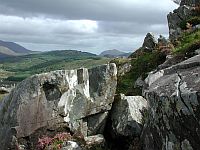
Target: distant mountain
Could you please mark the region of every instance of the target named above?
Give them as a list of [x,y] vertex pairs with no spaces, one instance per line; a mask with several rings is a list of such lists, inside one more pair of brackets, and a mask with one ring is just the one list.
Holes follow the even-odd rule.
[[6,47],[7,48],[16,53],[21,54],[27,54],[33,52],[29,50],[20,45],[13,42],[9,42],[0,40],[0,46]]
[[20,55],[15,52],[6,47],[2,46],[0,46],[0,59],[7,58],[8,57],[15,56]]
[[102,52],[99,56],[108,57],[112,58],[115,57],[127,57],[131,54],[130,53],[126,53],[115,49],[111,50],[107,50]]

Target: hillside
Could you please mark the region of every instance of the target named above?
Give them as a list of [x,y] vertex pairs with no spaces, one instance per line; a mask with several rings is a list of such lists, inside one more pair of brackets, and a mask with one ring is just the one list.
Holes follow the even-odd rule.
[[0,40],[0,46],[2,46],[7,48],[16,53],[23,54],[31,53],[31,51],[27,49],[20,45],[13,42],[4,41]]
[[112,58],[117,57],[123,57],[123,56],[127,57],[131,54],[130,53],[126,53],[115,49],[111,50],[107,50],[102,52],[99,56],[108,57]]
[[67,69],[71,69],[83,67],[90,67],[101,64],[106,63],[110,60],[106,58],[102,58],[90,53],[72,50],[61,50],[59,51],[53,51],[34,54],[25,55],[21,56],[16,56],[11,58],[7,58],[2,60],[0,60],[0,67],[1,73],[3,73],[4,82],[2,84],[6,82],[7,81],[20,81],[34,74],[51,71],[54,70]]
[[6,47],[2,46],[0,46],[0,59],[6,59],[4,58],[20,55],[15,52]]
[[[28,77],[11,90],[8,88],[0,87],[0,149],[5,150],[9,149],[26,150],[45,150],[49,149],[56,150],[167,150],[199,150],[200,146],[200,24],[199,20],[200,0],[181,0],[179,8],[168,14],[169,40],[161,35],[157,40],[151,32],[147,33],[142,45],[127,58],[123,57],[119,57],[112,59],[98,56],[90,53],[73,50],[54,51],[20,56],[16,56],[0,61],[1,80],[7,82],[20,81],[26,77]],[[177,18],[181,15],[180,19],[177,23]],[[110,62],[100,66],[108,61]]]

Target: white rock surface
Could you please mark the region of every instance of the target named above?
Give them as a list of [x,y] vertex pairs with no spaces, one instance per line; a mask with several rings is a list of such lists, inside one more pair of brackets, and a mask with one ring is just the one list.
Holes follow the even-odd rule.
[[147,101],[141,96],[125,96],[122,94],[121,94],[119,99],[116,99],[115,103],[113,105],[112,114],[111,112],[112,127],[115,132],[117,135],[128,136],[139,136],[141,131],[142,121],[142,111],[147,108]]

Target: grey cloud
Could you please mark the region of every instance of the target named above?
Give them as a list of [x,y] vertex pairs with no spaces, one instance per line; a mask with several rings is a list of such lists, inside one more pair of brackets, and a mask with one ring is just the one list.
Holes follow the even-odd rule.
[[126,22],[98,22],[99,27],[98,32],[108,33],[113,34],[111,33],[120,34],[126,34],[133,35],[133,34],[137,35],[146,34],[148,32],[154,32],[162,34],[166,34],[168,33],[167,24],[150,24],[140,23],[134,22],[136,23]]
[[[148,3],[137,2],[138,0],[134,3],[127,2],[127,0],[69,0],[59,0],[55,1],[43,0],[19,0],[15,1],[11,0],[0,0],[1,7],[0,12],[2,14],[18,15],[26,17],[43,15],[50,17],[56,17],[66,19],[78,20],[79,19],[86,19],[102,21],[125,21],[136,22],[134,21],[141,22],[152,22],[161,23],[166,16],[164,15],[168,12],[168,8],[162,8],[158,7],[164,2],[160,2],[157,0],[154,2],[149,2],[146,0]],[[165,7],[170,7],[169,5]]]
[[[178,6],[170,0],[113,0],[37,0],[0,0],[0,18],[1,22],[0,27],[0,39],[5,40],[18,42],[30,49],[37,50],[68,49],[78,49],[98,53],[103,50],[116,48],[123,50],[131,50],[136,49],[142,44],[143,39],[147,32],[154,32],[157,34],[162,34],[167,35],[168,31],[166,17],[167,13]],[[86,20],[84,19],[96,21],[97,27],[94,26],[94,29],[88,30],[79,25],[79,22],[72,23],[67,21]]]

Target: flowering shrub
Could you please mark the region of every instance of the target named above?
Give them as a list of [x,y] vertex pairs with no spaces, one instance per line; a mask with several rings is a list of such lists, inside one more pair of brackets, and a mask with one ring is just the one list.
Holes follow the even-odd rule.
[[59,133],[57,134],[52,138],[47,136],[43,136],[42,138],[39,138],[37,146],[38,150],[45,150],[48,146],[48,148],[58,150],[62,148],[62,144],[65,143],[63,142],[71,139],[71,135],[68,133]]

